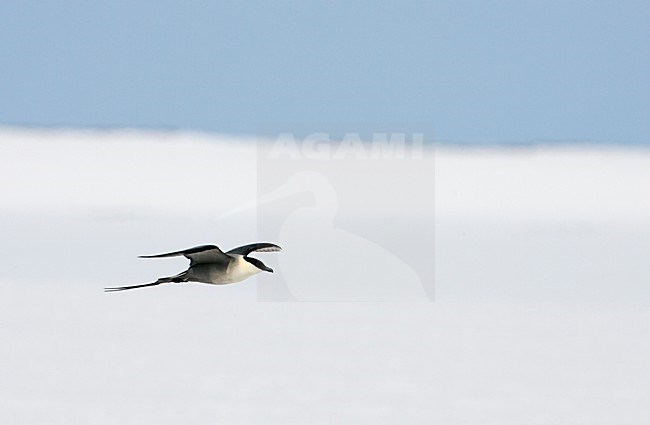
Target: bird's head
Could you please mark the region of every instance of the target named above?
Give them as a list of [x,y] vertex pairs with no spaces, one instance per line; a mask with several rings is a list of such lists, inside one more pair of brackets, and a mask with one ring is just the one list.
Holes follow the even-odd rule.
[[261,261],[258,259],[251,257],[245,256],[244,259],[259,269],[263,271],[266,271],[272,273],[274,272],[273,269],[267,266]]

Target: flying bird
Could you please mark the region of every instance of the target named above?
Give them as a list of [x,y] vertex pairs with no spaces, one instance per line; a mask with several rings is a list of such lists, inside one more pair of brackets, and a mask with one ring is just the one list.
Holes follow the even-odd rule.
[[130,286],[115,287],[105,288],[105,292],[114,292],[159,285],[164,283],[177,282],[196,282],[219,285],[238,282],[263,271],[273,273],[273,270],[258,259],[248,256],[254,252],[277,252],[282,250],[279,246],[271,243],[255,243],[235,248],[224,253],[221,249],[214,245],[204,245],[184,250],[161,254],[140,256],[139,258],[161,258],[183,256],[190,260],[190,267],[183,272],[174,276],[160,278],[155,282]]

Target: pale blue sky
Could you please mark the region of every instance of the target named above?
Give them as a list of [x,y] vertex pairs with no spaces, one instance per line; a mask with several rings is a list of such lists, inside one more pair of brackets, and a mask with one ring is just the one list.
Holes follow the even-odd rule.
[[282,2],[116,1],[112,2],[3,0],[0,4],[0,124],[19,125],[164,127],[249,135],[268,125],[303,126],[307,123],[426,123],[440,140],[476,141],[590,140],[650,144],[650,3],[643,1],[482,1]]

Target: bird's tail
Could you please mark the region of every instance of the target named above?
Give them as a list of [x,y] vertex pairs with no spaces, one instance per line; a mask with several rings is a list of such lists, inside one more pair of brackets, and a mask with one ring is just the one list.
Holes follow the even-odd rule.
[[169,277],[164,277],[160,278],[155,282],[143,284],[129,286],[115,287],[104,288],[104,292],[115,292],[146,287],[156,286],[165,283],[169,283],[173,282],[176,283],[183,282],[187,282],[187,270],[177,275]]

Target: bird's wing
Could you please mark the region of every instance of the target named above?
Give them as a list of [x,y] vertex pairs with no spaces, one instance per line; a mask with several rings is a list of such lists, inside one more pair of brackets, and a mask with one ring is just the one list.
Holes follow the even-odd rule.
[[255,243],[252,244],[241,246],[233,249],[227,252],[227,254],[236,254],[245,256],[253,252],[273,252],[282,251],[281,247],[277,245],[270,243]]
[[140,256],[140,258],[162,258],[169,257],[184,256],[190,260],[190,265],[193,266],[197,264],[212,263],[227,263],[232,259],[222,251],[216,245],[203,245],[184,250],[173,252],[155,255]]

